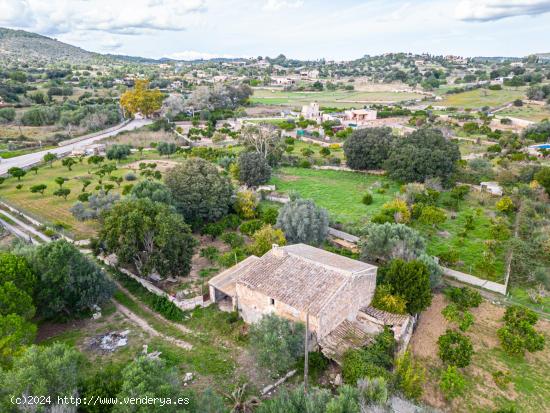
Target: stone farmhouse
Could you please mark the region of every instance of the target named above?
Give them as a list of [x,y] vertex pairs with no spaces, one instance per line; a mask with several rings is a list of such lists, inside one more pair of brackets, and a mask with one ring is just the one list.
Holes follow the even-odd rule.
[[273,313],[293,321],[305,323],[308,318],[311,348],[320,348],[326,356],[338,362],[348,348],[366,345],[387,325],[392,328],[400,349],[405,349],[412,334],[414,319],[408,315],[397,315],[378,310],[370,306],[376,286],[377,267],[304,244],[297,244],[281,247],[275,246],[262,257],[251,256],[209,280],[210,299],[225,311],[238,311],[246,323],[255,323],[265,315]]

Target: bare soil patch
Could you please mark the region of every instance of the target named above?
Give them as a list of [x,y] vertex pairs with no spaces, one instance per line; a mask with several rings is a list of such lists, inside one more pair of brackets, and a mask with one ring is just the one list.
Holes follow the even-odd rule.
[[140,170],[139,166],[141,163],[150,164],[156,164],[155,170],[159,170],[161,172],[165,172],[175,167],[179,162],[168,160],[141,160],[128,164],[126,167],[133,170]]

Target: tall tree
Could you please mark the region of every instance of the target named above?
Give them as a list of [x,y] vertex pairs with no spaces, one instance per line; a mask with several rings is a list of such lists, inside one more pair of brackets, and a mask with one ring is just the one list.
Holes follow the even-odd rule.
[[447,140],[439,129],[424,128],[416,131],[412,133],[393,147],[389,157],[384,164],[384,168],[388,171],[389,176],[394,179],[406,182],[423,182],[427,179],[432,178],[440,178],[444,185],[449,185],[456,170],[457,166],[457,161],[460,160],[460,154],[457,143]]
[[228,178],[221,175],[216,166],[200,158],[192,158],[173,168],[166,174],[165,182],[172,194],[176,208],[184,217],[187,223],[200,223],[218,220],[226,215],[232,203],[233,188]]
[[265,158],[257,152],[245,152],[240,154],[238,159],[239,175],[239,181],[250,187],[255,187],[268,182],[271,176],[271,168]]
[[355,130],[345,142],[343,147],[346,158],[346,162],[349,168],[357,170],[376,169],[381,169],[384,163],[388,158],[393,145],[395,144],[396,138],[393,136],[391,128],[385,127],[379,128],[368,128]]
[[317,207],[313,201],[299,198],[295,198],[288,202],[284,206],[280,211],[277,220],[277,227],[282,229],[288,242],[292,244],[295,243],[305,243],[313,245],[319,245],[325,240],[328,233],[329,220],[327,210]]
[[37,307],[40,314],[46,318],[55,317],[73,317],[91,311],[95,305],[101,305],[110,299],[114,290],[114,285],[99,267],[80,252],[74,245],[64,240],[58,240],[38,247],[33,257],[32,263],[35,273],[39,275],[36,296]]
[[192,236],[190,230],[181,217],[169,206],[163,203],[154,202],[147,198],[140,199],[129,199],[118,203],[108,212],[104,216],[102,227],[99,234],[99,239],[107,251],[115,253],[121,263],[135,265],[142,275],[148,275],[154,271],[163,276],[184,276],[189,273],[191,266],[191,259],[196,242]]
[[136,80],[134,89],[126,91],[121,97],[120,100],[121,105],[127,115],[132,116],[139,112],[146,117],[148,117],[161,108],[163,98],[163,94],[157,89],[148,89],[149,83],[147,80]]

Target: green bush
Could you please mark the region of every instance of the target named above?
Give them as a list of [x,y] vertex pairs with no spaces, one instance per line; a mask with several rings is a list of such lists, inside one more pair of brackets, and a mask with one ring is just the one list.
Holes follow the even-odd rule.
[[529,352],[541,351],[544,347],[545,343],[545,339],[543,334],[537,332],[534,327],[538,320],[536,313],[527,308],[515,305],[507,308],[504,318],[505,325],[496,332],[501,342],[503,348],[509,355],[523,356],[526,349]]
[[470,364],[473,353],[473,347],[469,338],[457,331],[447,330],[445,334],[441,335],[438,340],[438,345],[439,349],[438,353],[441,360],[453,366],[461,367],[465,367]]
[[451,301],[457,305],[458,309],[465,310],[473,307],[477,307],[482,303],[482,298],[479,292],[471,288],[467,287],[457,288],[459,287],[450,287],[444,290],[445,296]]
[[456,323],[461,331],[467,331],[474,322],[474,318],[473,314],[468,311],[462,311],[458,308],[456,304],[451,304],[442,309],[442,314],[448,321]]
[[442,374],[440,380],[440,388],[448,400],[452,400],[454,398],[463,394],[465,390],[466,386],[466,381],[462,374],[457,370],[456,366],[448,366],[446,370]]
[[408,399],[417,399],[422,395],[426,372],[424,367],[420,363],[413,360],[410,353],[408,351],[396,359],[393,381],[395,388],[402,392]]
[[389,371],[393,366],[393,360],[396,344],[392,331],[386,327],[383,332],[377,335],[373,342],[365,348],[353,349],[348,350],[344,355],[342,369],[343,378],[346,383],[355,385],[359,379],[367,377],[380,377],[389,378]]
[[251,236],[263,226],[264,224],[261,220],[257,219],[253,219],[253,220],[246,221],[240,225],[239,230],[244,234]]
[[242,247],[243,246],[245,241],[243,237],[240,235],[236,233],[232,232],[228,232],[226,233],[225,233],[220,237],[222,241],[223,241],[232,248]]
[[362,198],[362,203],[366,205],[371,205],[373,201],[373,197],[371,193],[365,193]]

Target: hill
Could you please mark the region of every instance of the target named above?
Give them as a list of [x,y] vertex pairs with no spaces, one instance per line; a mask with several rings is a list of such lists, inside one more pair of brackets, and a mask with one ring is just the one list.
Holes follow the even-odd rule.
[[15,30],[4,28],[0,28],[0,57],[5,61],[23,62],[27,63],[32,62],[48,63],[59,62],[67,62],[73,64],[90,64],[99,62],[108,59],[100,54],[87,51],[78,47],[67,44],[45,36],[21,30]]

